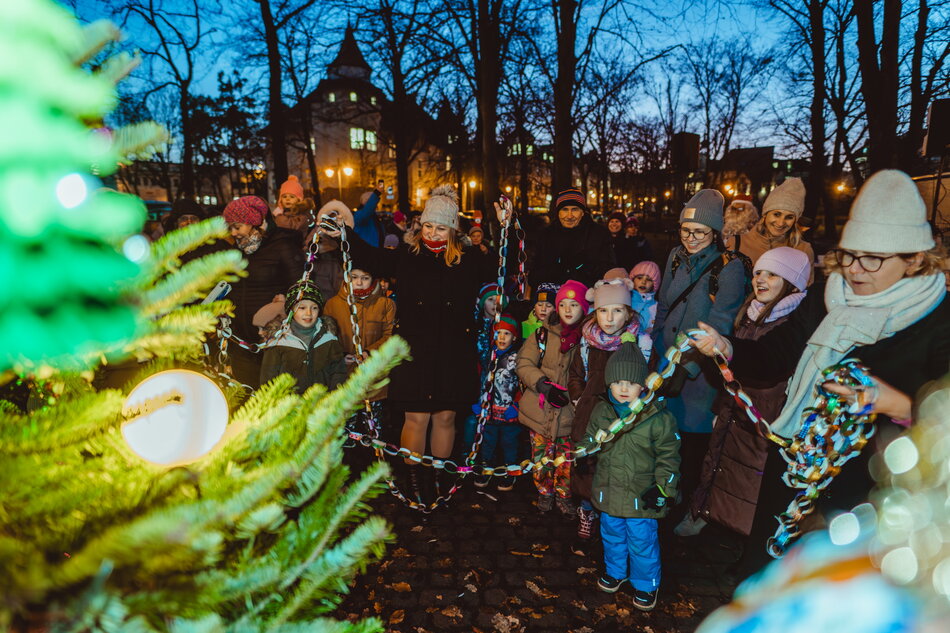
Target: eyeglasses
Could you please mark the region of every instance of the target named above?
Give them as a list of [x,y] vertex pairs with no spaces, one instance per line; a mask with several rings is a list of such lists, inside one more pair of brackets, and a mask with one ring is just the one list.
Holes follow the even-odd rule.
[[702,230],[696,229],[692,230],[684,227],[680,227],[679,231],[681,238],[686,239],[704,239],[713,232],[711,230]]
[[834,249],[832,252],[838,265],[846,268],[852,265],[855,260],[857,260],[862,269],[867,272],[872,273],[876,272],[880,270],[885,260],[901,256],[901,254],[893,254],[884,256],[876,255],[856,255],[855,253],[842,249]]

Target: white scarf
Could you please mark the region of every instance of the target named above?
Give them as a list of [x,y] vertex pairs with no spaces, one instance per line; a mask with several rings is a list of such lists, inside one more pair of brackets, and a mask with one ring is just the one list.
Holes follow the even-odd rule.
[[909,327],[926,316],[942,302],[946,293],[945,280],[942,274],[904,278],[885,290],[871,295],[857,296],[840,273],[832,273],[828,279],[825,290],[825,303],[828,313],[811,336],[787,388],[787,402],[772,427],[773,432],[788,438],[793,437],[801,427],[804,409],[813,403],[816,384],[820,378],[822,370],[845,359],[854,347],[871,345]]
[[[770,323],[789,314],[794,311],[805,297],[806,292],[793,293],[785,297],[778,301],[766,319],[764,323]],[[750,303],[747,309],[747,315],[750,320],[754,322],[756,321],[766,305],[754,298]]]

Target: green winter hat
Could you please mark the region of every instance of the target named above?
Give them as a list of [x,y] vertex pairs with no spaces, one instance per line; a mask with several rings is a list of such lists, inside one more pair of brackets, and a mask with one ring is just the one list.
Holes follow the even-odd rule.
[[646,361],[639,347],[633,343],[625,343],[608,358],[605,370],[605,382],[608,386],[623,379],[635,384],[643,385],[648,374]]
[[[324,304],[324,300],[318,288],[312,282],[306,281],[302,281],[294,284],[287,292],[285,302],[285,313],[289,314],[298,302],[304,300],[310,300],[316,303],[322,311]],[[303,292],[298,299],[298,293]]]

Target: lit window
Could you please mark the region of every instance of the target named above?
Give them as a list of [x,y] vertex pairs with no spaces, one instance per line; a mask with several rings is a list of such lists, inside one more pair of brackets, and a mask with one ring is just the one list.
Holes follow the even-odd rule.
[[377,136],[375,132],[370,130],[365,130],[361,128],[350,128],[350,145],[351,149],[363,149],[373,151],[377,151]]
[[211,200],[210,196],[206,195],[203,198],[203,203],[207,205],[210,204],[211,204]]
[[374,106],[377,104],[377,100],[376,96],[371,96],[370,101],[371,105],[375,105]]
[[351,102],[355,102],[358,100],[357,93],[355,92],[350,92],[349,95],[349,99]]
[[452,167],[451,162],[451,157],[446,157],[445,171],[451,171]]
[[335,93],[331,92],[330,91],[327,95],[327,101],[331,103],[335,102],[336,101],[336,97]]
[[528,144],[526,147],[526,155],[531,156],[533,155],[533,145]]

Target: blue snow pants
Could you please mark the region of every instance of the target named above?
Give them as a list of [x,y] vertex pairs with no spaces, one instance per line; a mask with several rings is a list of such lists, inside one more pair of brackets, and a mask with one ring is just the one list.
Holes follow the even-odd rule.
[[661,569],[658,533],[658,523],[656,519],[616,517],[601,511],[600,523],[606,571],[609,576],[618,579],[628,579],[635,590],[650,592],[656,591],[660,583]]

